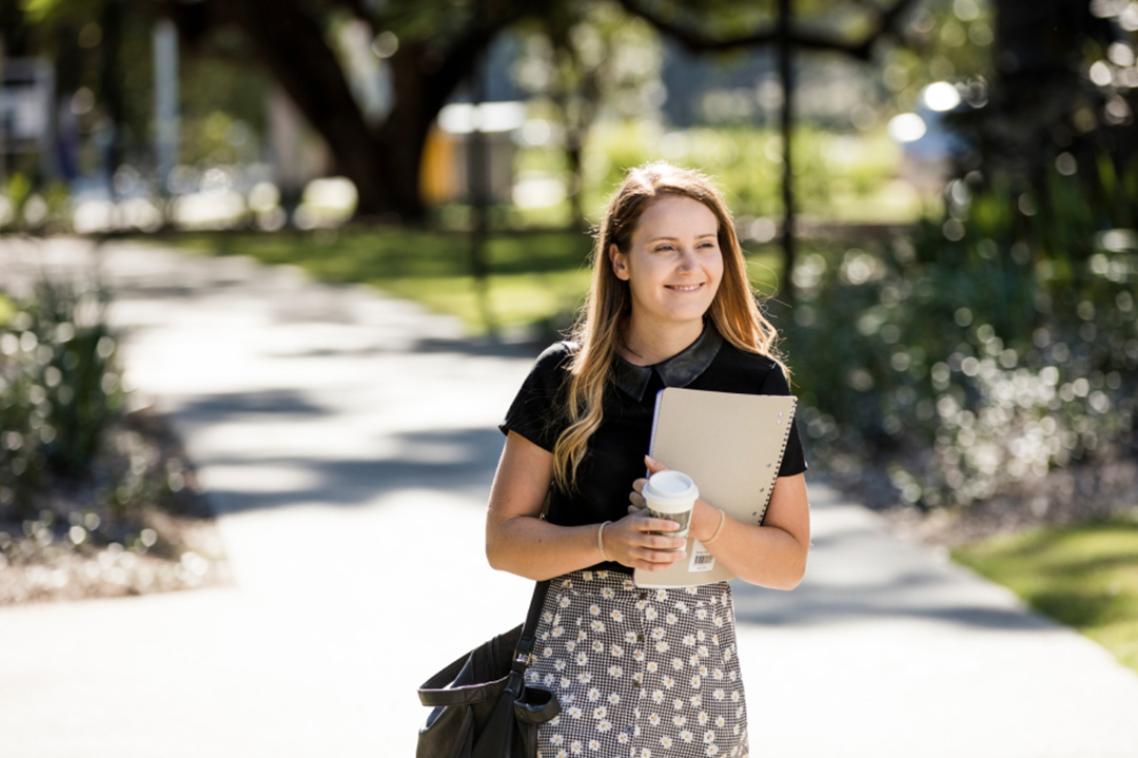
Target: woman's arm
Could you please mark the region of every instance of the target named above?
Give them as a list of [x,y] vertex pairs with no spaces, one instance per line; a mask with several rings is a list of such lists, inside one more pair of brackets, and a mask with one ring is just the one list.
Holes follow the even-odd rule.
[[[791,590],[798,586],[805,574],[810,538],[809,510],[804,474],[778,477],[762,526],[745,523],[726,515],[718,536],[706,549],[729,570],[748,583],[775,589]],[[700,498],[693,512],[691,534],[702,542],[711,538],[720,521],[719,510]],[[643,507],[644,501],[641,492],[646,479],[636,479],[630,500],[634,506]],[[648,469],[652,474],[666,467],[649,458]]]
[[597,536],[599,524],[570,527],[554,525],[538,518],[553,475],[553,455],[516,432],[509,431],[491,488],[486,525],[486,554],[491,567],[539,581],[590,566],[605,560],[615,560],[629,566],[648,568],[669,565],[684,554],[666,550],[685,543],[682,539],[647,534],[650,530],[661,531],[678,528],[675,522],[649,518],[640,514],[631,515],[606,526],[604,532],[605,556],[598,548]]

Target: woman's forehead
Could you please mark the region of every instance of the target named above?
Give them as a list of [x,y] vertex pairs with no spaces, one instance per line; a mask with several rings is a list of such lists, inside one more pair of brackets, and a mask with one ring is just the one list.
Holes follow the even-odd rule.
[[713,212],[701,202],[684,196],[665,196],[652,201],[641,214],[633,236],[640,239],[664,237],[685,238],[694,238],[704,235],[715,235],[718,230],[718,220]]

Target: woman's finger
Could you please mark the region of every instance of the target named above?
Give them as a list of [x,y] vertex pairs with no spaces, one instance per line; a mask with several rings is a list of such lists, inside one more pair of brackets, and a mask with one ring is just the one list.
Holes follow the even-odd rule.
[[640,492],[643,488],[648,480],[645,478],[639,478],[633,481],[632,487],[635,492]]
[[670,520],[648,517],[647,516],[635,522],[635,527],[638,531],[645,532],[670,532],[679,530],[680,526],[677,522]]

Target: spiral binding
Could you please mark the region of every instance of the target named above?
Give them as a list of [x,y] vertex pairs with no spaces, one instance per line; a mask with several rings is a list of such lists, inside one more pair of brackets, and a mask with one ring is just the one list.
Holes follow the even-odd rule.
[[[778,460],[781,468],[781,465],[789,439],[790,432],[793,427],[794,420],[797,408],[797,397],[791,396],[793,401],[789,415],[784,426],[783,437],[779,452]],[[768,481],[765,488],[766,492],[766,497],[761,508],[757,511],[756,524],[761,525],[773,493],[774,486],[778,476],[778,469],[774,469],[771,477]]]

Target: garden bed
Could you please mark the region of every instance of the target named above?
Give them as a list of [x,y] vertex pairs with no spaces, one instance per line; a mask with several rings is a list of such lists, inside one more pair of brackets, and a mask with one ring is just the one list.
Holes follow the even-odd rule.
[[69,487],[52,486],[43,498],[35,518],[0,522],[0,605],[127,596],[228,584],[231,580],[222,542],[210,507],[199,487],[195,472],[180,443],[163,418],[148,406],[129,412],[109,428],[105,446],[94,464],[92,474],[83,484]]

